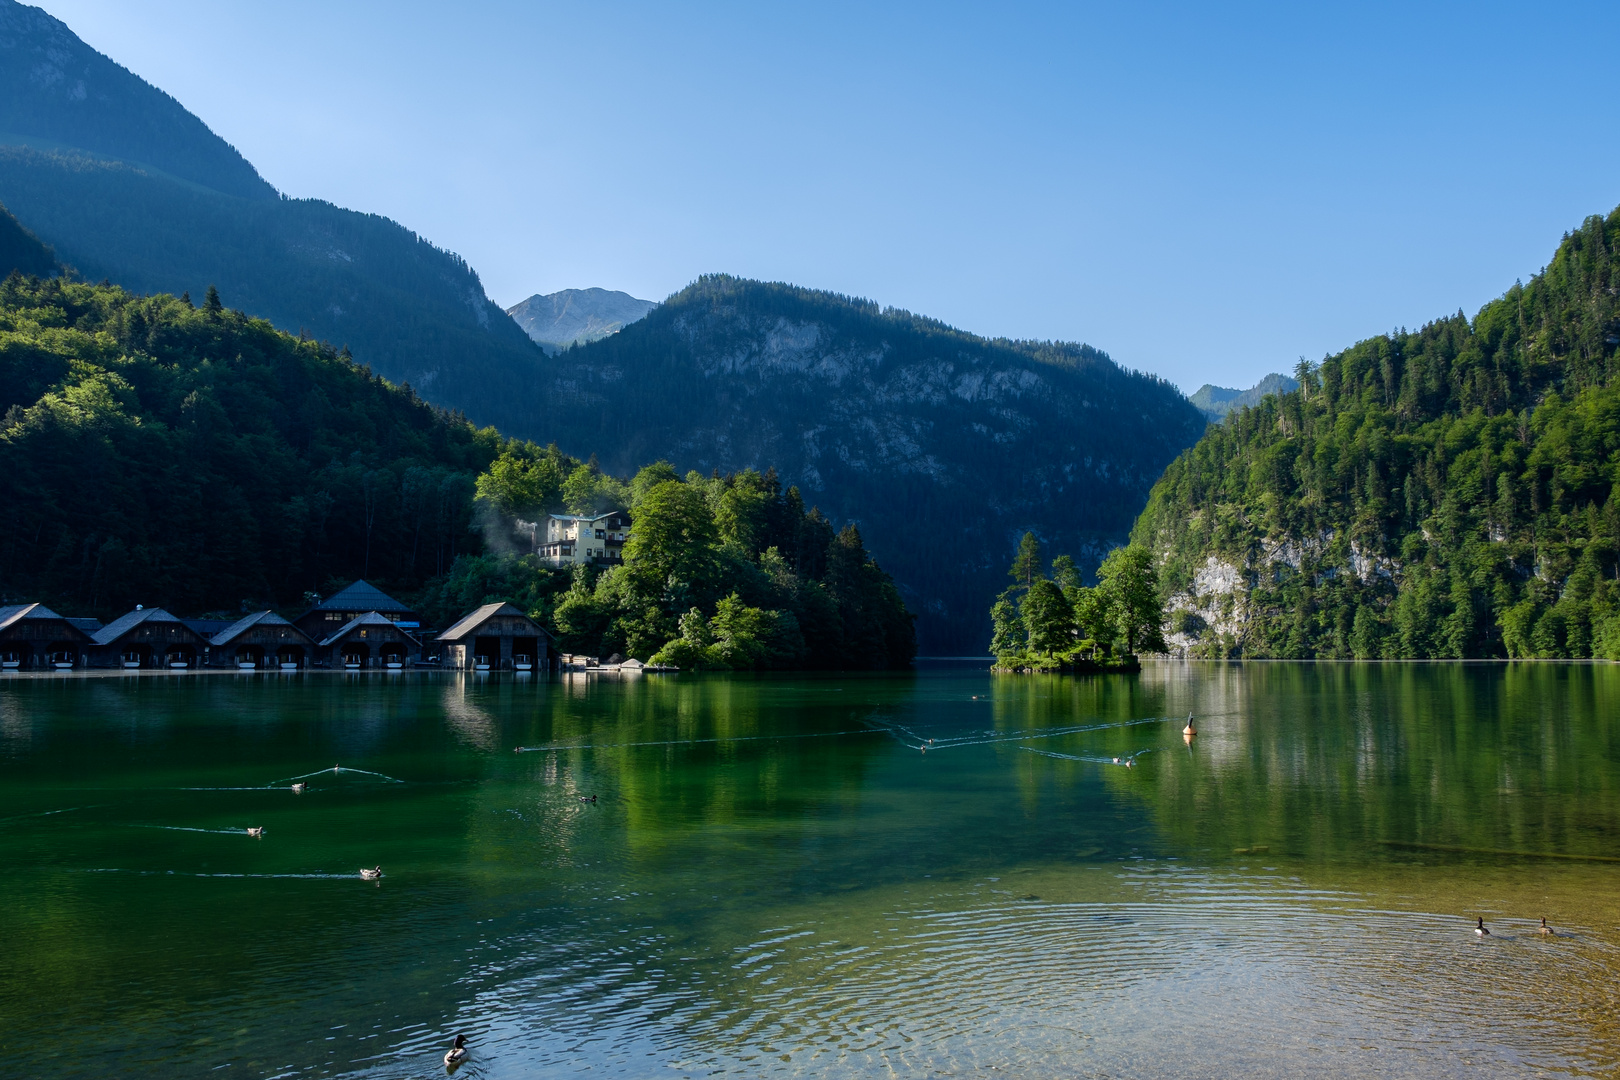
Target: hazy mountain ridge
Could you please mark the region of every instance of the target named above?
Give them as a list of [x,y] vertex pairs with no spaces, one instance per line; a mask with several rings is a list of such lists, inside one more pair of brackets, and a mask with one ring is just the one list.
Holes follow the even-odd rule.
[[772,467],[836,519],[857,521],[873,553],[893,575],[918,616],[923,651],[982,651],[988,639],[987,604],[1003,582],[1014,539],[1027,527],[1084,560],[1123,539],[1151,484],[1170,460],[1202,432],[1205,421],[1175,388],[1156,378],[1123,370],[1104,354],[1084,345],[985,340],[927,318],[834,294],[716,275],[702,279],[612,337],[571,350],[547,370],[554,436],[565,449],[596,452],[605,466],[618,472],[659,457],[701,471]]
[[654,301],[641,300],[621,291],[612,291],[594,287],[585,289],[568,289],[549,294],[536,294],[505,310],[527,335],[550,354],[569,346],[599,340],[642,318],[658,304]]
[[510,431],[537,434],[543,409],[521,393],[544,356],[485,293],[478,277],[464,261],[382,216],[349,211],[321,201],[281,199],[237,153],[169,97],[83,44],[66,26],[37,9],[0,0],[0,86],[12,91],[0,107],[0,199],[66,263],[91,279],[107,278],[138,292],[200,293],[216,283],[227,304],[269,319],[282,329],[349,346],[355,358],[394,382],[412,384],[433,402]]
[[1212,422],[1220,422],[1233,411],[1255,405],[1266,395],[1284,393],[1297,389],[1297,380],[1279,373],[1270,373],[1254,386],[1246,390],[1219,387],[1206,383],[1190,396],[1189,400]]

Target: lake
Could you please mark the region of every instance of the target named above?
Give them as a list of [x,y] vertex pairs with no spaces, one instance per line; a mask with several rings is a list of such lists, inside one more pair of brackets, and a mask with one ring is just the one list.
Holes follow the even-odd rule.
[[1132,677],[996,676],[979,665],[921,665],[915,673],[829,676],[465,677],[447,673],[6,677],[0,689],[0,1048],[18,1073],[42,1076],[444,1076],[440,1057],[458,1031],[474,1051],[458,1076],[715,1076],[1344,1077],[1615,1076],[1620,1051],[1620,669],[1604,665],[1165,663]]

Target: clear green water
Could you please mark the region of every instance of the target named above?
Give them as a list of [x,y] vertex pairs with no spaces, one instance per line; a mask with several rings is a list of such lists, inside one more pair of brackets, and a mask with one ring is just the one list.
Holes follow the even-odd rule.
[[[0,1048],[23,1076],[439,1076],[451,1034],[467,1031],[475,1053],[459,1076],[1065,1076],[1098,1077],[1616,1075],[1620,1054],[1620,669],[1594,665],[1160,665],[1135,678],[1005,678],[962,667],[858,678],[465,679],[452,675],[47,677],[0,680]],[[1179,731],[1189,710],[1202,731],[1189,747]],[[371,885],[356,870],[380,862],[386,877]],[[1496,932],[1481,942],[1470,930],[1479,913]],[[1561,936],[1531,932],[1545,914]]]

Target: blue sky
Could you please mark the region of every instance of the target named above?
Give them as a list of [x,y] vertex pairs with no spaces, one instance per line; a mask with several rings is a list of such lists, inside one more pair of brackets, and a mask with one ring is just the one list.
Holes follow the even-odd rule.
[[1620,4],[1359,4],[590,4],[135,0],[42,0],[86,41],[173,95],[243,152],[278,189],[392,217],[470,260],[493,298],[507,307],[534,292],[599,285],[658,300],[704,272],[721,271],[861,295],[988,335],[1083,340],[1191,390],[1206,381],[1238,386],[1391,328],[1477,307],[1543,266],[1564,231],[1620,202],[1620,93],[1613,62]]

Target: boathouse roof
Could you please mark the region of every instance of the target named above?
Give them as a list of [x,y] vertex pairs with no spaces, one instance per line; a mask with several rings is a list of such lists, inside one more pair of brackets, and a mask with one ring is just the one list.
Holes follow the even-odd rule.
[[24,620],[62,619],[63,617],[39,603],[0,606],[0,630]]
[[253,627],[260,626],[274,626],[287,627],[297,631],[300,637],[304,636],[293,624],[273,611],[266,610],[251,614],[218,631],[211,639],[211,643],[216,646],[223,646]]
[[405,637],[414,641],[414,637],[397,623],[374,611],[369,611],[351,619],[338,631],[319,643],[322,648],[332,645],[355,629],[363,627],[376,626],[385,627],[396,631]]
[[528,616],[526,612],[509,602],[502,602],[483,605],[468,614],[437,637],[439,641],[458,641],[472,634],[489,619],[498,615],[520,617],[531,623],[540,634],[550,637],[545,628]]
[[367,581],[357,580],[311,609],[313,611],[339,611],[411,613],[411,608],[388,595]]
[[110,644],[143,623],[154,622],[172,623],[184,626],[183,621],[160,607],[137,608],[115,620],[90,636],[99,645]]

